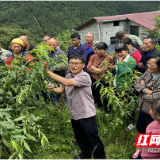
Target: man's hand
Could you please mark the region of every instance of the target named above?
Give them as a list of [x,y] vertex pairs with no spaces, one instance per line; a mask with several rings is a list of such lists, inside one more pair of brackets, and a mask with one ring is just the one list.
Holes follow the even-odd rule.
[[142,84],[145,88],[145,81],[143,79],[141,82],[141,86]]
[[49,84],[48,86],[47,84],[47,88],[49,91],[53,91],[53,93],[55,88],[54,84]]
[[143,67],[144,67],[144,65],[141,61],[138,65],[138,66]]
[[47,73],[48,71],[48,65],[46,61],[44,62],[43,63],[43,68]]

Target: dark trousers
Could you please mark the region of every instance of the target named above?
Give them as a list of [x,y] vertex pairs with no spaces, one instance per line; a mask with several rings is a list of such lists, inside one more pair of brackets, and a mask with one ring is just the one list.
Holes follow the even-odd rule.
[[52,102],[59,102],[60,95],[56,94],[55,94],[52,92],[50,92],[50,98]]
[[97,159],[105,159],[105,153],[103,144],[98,135],[98,132],[96,120],[96,116],[92,116],[94,117],[79,119],[80,120],[75,120],[71,119],[71,121],[72,125],[76,140],[81,149],[83,154],[87,157],[91,157],[92,155]]
[[142,111],[140,111],[140,112],[136,126],[137,129],[139,133],[146,133],[146,127],[153,121],[155,120],[153,118]]
[[98,103],[98,108],[102,109],[103,107],[102,106],[104,105],[104,108],[107,113],[109,113],[111,110],[111,106],[108,106],[108,99],[104,98],[102,101],[100,97],[101,97],[100,92],[100,88],[101,90],[102,85],[107,86],[107,85],[104,81],[100,81],[100,83],[97,87],[97,84],[94,84],[96,81],[97,80],[91,77],[92,83],[92,94],[96,103]]

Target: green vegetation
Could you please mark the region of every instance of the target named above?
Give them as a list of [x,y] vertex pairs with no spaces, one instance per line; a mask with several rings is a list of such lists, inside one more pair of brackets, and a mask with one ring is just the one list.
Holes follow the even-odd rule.
[[[156,37],[158,40],[160,37],[160,31],[159,33],[160,27],[160,15],[158,15],[158,16],[152,19],[153,20],[156,22],[154,28],[153,26],[152,30],[147,29],[143,31],[146,33],[147,33],[152,36]],[[160,46],[158,42],[155,47],[160,53]]]
[[59,42],[59,45],[61,49],[62,50],[66,53],[68,53],[68,50],[71,45],[72,45],[71,41],[71,37],[70,39],[72,33],[74,33],[72,31],[68,30],[67,29],[64,33],[60,34],[56,37]]
[[[47,95],[49,95],[44,81],[48,75],[43,71],[42,62],[44,58],[49,61],[48,57],[45,51],[48,47],[44,45],[38,45],[37,49],[33,50],[36,55],[37,60],[34,66],[26,66],[21,64],[24,59],[19,59],[14,62],[13,67],[9,69],[5,66],[0,66],[0,84],[1,82],[0,96],[0,158],[18,158],[41,159],[72,159],[80,150],[76,143],[70,121],[68,106],[65,103],[61,104],[56,104],[44,99],[41,91],[44,90]],[[41,2],[11,2],[0,2],[1,7],[0,10],[1,17],[0,18],[1,25],[0,32],[0,41],[7,50],[10,41],[14,37],[18,37],[24,33],[30,37],[31,43],[36,44],[42,41],[43,35],[48,34],[51,36],[56,36],[59,41],[69,41],[70,37],[71,29],[81,24],[95,16],[101,16],[117,14],[134,13],[158,10],[159,2],[76,2],[57,2],[53,1]],[[127,159],[135,150],[133,145],[136,137],[137,131],[135,129],[125,134],[123,128],[126,123],[127,122],[122,120],[129,115],[121,106],[128,102],[124,99],[121,103],[120,111],[114,107],[114,112],[106,118],[105,113],[106,112],[97,110],[97,119],[99,134],[102,141],[105,147],[106,155],[107,159]],[[67,47],[72,44],[63,42],[61,45],[61,49],[67,51]],[[154,33],[158,38],[159,36],[158,28]],[[26,68],[30,68],[33,70],[26,72]],[[133,98],[132,104],[136,105],[136,104]],[[113,92],[112,87],[109,92]],[[138,112],[136,112],[136,119],[138,115]],[[104,92],[108,91],[105,87]],[[121,93],[118,98],[122,97]],[[119,102],[120,101],[114,101],[114,103]],[[57,105],[59,109],[57,111]]]
[[[9,158],[11,159],[18,158],[22,159],[27,156],[26,151],[33,153],[34,145],[38,144],[43,146],[49,142],[43,131],[42,125],[39,122],[41,118],[37,113],[37,109],[41,108],[46,105],[51,106],[51,102],[46,100],[43,96],[42,92],[49,96],[49,93],[44,82],[48,76],[44,70],[42,65],[44,60],[49,62],[49,58],[46,50],[51,48],[43,43],[38,45],[36,49],[32,50],[36,57],[27,61],[26,57],[16,57],[10,66],[0,66],[0,81],[1,85],[0,94],[0,145],[1,143],[0,150],[0,158]],[[31,63],[35,58],[34,64],[35,65],[26,65]]]
[[[63,105],[62,110],[61,112],[57,111],[56,110],[54,105],[51,107],[48,106],[41,108],[38,109],[39,113],[36,114],[41,115],[42,119],[43,118],[40,123],[43,125],[43,131],[47,137],[50,143],[46,144],[44,147],[36,145],[33,147],[35,147],[32,153],[28,152],[27,154],[28,158],[41,159],[73,159],[76,154],[81,152],[79,147],[76,143],[71,125],[69,114],[69,111],[67,106]],[[115,130],[113,130],[113,125],[109,122],[112,122],[113,118],[115,118],[114,115],[106,117],[104,111],[100,112],[102,111],[97,110],[97,117],[98,129],[100,137],[103,143],[105,148],[106,156],[109,159],[128,159],[130,155],[134,153],[135,151],[134,144],[137,132],[136,129],[135,129],[130,132],[128,132],[127,137],[124,133],[122,126],[117,126]],[[138,115],[138,112],[135,114]]]
[[41,37],[40,37],[37,35],[35,35],[31,33],[26,29],[17,28],[7,27],[9,28],[5,27],[4,28],[0,28],[0,43],[1,43],[3,48],[8,49],[9,45],[13,38],[16,38],[20,36],[21,35],[27,35],[29,37],[30,41],[30,43],[36,45],[36,44],[41,42],[42,41]]
[[[39,43],[44,35],[49,35],[55,37],[59,35],[57,34],[62,34],[64,31],[73,29],[94,17],[114,15],[123,14],[136,13],[154,11],[159,10],[160,2],[156,1],[149,2],[133,1],[126,2],[120,1],[115,2],[109,1],[90,1],[86,2],[82,1],[67,1],[69,2],[61,1],[21,1],[14,1],[6,2],[0,1],[0,23],[2,28],[9,28],[15,29],[17,28],[22,29],[26,29],[28,30],[27,34],[30,33],[29,35],[33,35],[36,37],[41,37],[40,40],[36,39],[36,42]],[[2,36],[0,32],[0,37]]]
[[[55,158],[58,159],[62,158],[64,159],[68,158],[69,159],[73,158],[75,154],[80,153],[80,150],[76,143],[71,125],[69,114],[69,110],[65,103],[61,104],[55,104],[43,97],[42,90],[49,96],[44,80],[49,76],[43,70],[42,62],[46,59],[49,63],[49,59],[45,50],[50,49],[44,44],[39,44],[37,49],[35,49],[29,52],[34,52],[36,61],[34,65],[25,66],[23,62],[26,58],[18,58],[12,63],[12,67],[10,69],[6,66],[0,66],[0,81],[1,85],[0,94],[0,120],[1,118],[0,127],[0,141],[1,145],[0,150],[0,158],[13,158],[46,159],[51,159]],[[106,117],[104,112],[97,111],[97,119],[99,131],[99,134],[104,144],[107,158],[127,158],[134,152],[134,148],[133,144],[136,136],[136,130],[134,130],[126,136],[121,125],[117,125],[114,130],[112,122],[115,118],[113,114],[107,117]],[[29,72],[27,68],[32,68]],[[28,63],[33,60],[29,60]]]

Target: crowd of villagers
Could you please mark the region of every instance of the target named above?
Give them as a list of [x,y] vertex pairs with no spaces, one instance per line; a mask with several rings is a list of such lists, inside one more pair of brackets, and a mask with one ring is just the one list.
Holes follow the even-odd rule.
[[[112,56],[107,52],[108,47],[105,42],[93,42],[95,36],[91,33],[86,33],[86,43],[81,44],[80,34],[74,32],[71,36],[72,47],[71,45],[66,55],[68,58],[68,70],[66,76],[61,76],[53,71],[48,66],[47,62],[43,62],[44,69],[50,76],[54,80],[60,85],[56,88],[54,84],[48,84],[48,90],[57,94],[61,94],[65,91],[70,114],[71,122],[75,137],[77,142],[80,147],[82,152],[74,157],[76,159],[94,158],[99,159],[106,159],[104,146],[99,136],[96,121],[96,113],[95,104],[97,104],[97,109],[101,110],[104,109],[107,117],[112,111],[112,105],[108,106],[108,98],[101,99],[100,90],[102,86],[108,87],[109,85],[103,74],[110,70],[114,77],[114,80],[112,85],[117,91],[125,89],[124,82],[127,82],[132,79],[133,74],[135,70],[141,72],[139,79],[132,83],[137,95],[139,95],[139,102],[137,108],[139,107],[140,111],[137,122],[135,122],[135,111],[132,112],[129,119],[130,123],[128,127],[126,125],[126,131],[132,130],[136,126],[139,133],[160,133],[160,78],[160,53],[155,48],[157,41],[156,37],[150,36],[144,38],[143,42],[136,36],[123,33],[124,32],[117,32],[116,37],[120,40],[119,44],[115,46],[115,50]],[[26,35],[19,38],[14,38],[11,42],[11,55],[7,57],[5,61],[3,61],[4,65],[11,67],[15,57],[18,56],[26,56],[26,61],[33,58],[33,55],[26,53],[28,52],[25,48],[25,43]],[[160,159],[160,152],[148,152],[146,148],[137,148],[138,153],[137,158],[142,159]],[[51,58],[55,58],[54,54],[63,52],[57,48],[57,40],[46,36],[44,38],[48,37],[45,41],[48,46],[52,47],[54,51],[48,53]],[[97,87],[95,82],[99,79],[100,83]],[[30,61],[30,65],[34,65],[34,61]],[[28,43],[30,48],[34,47]],[[131,155],[130,159],[134,159],[132,155]]]

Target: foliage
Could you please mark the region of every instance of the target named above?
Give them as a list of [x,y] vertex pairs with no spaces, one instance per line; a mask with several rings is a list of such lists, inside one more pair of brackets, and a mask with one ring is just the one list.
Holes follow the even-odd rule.
[[27,35],[29,37],[31,45],[32,44],[36,44],[40,42],[41,40],[41,39],[38,35],[34,35],[30,33],[27,29],[20,29],[19,27],[15,28],[14,29],[9,27],[4,27],[6,28],[0,28],[0,42],[2,46],[2,48],[8,49],[9,47],[9,45],[13,38],[17,38],[22,35]]
[[[39,108],[39,114],[43,118],[38,122],[43,126],[42,128],[50,143],[47,144],[43,147],[39,145],[35,145],[33,152],[26,155],[30,158],[35,159],[72,159],[76,154],[81,152],[79,147],[76,142],[70,120],[69,113],[69,108],[65,105],[63,105],[62,110],[61,112],[55,110],[55,105],[50,105],[52,106],[46,106],[42,108]],[[113,118],[114,117],[108,116],[110,117],[106,117],[104,111],[101,111],[97,110],[97,118],[98,132],[101,139],[104,145],[107,159],[128,159],[130,155],[134,153],[135,149],[133,143],[135,139],[137,133],[136,129],[135,129],[128,133],[127,139],[126,137],[121,127],[122,126],[117,126],[114,131],[110,122]],[[138,113],[135,114],[138,115]]]
[[59,45],[62,51],[63,50],[67,55],[69,47],[72,45],[71,41],[71,37],[70,39],[72,32],[73,31],[67,30],[62,34],[60,34],[56,37],[59,43]]
[[16,57],[10,66],[0,66],[0,81],[1,85],[0,94],[0,141],[1,145],[0,150],[0,157],[5,158],[9,158],[11,159],[18,158],[22,159],[27,156],[27,152],[32,152],[34,147],[32,142],[34,142],[36,146],[39,142],[44,147],[47,142],[48,144],[48,139],[42,130],[42,126],[39,122],[45,117],[40,117],[38,110],[43,107],[47,105],[52,106],[51,102],[44,98],[44,94],[49,96],[49,93],[44,82],[49,77],[43,69],[43,60],[50,62],[48,55],[46,50],[51,49],[45,43],[37,44],[37,48],[36,48],[28,53],[34,52],[34,57],[26,62],[26,57]]
[[[137,133],[136,129],[132,130],[133,131],[128,132],[127,137],[123,130],[121,125],[118,126],[113,129],[113,126],[111,122],[112,122],[114,118],[116,118],[113,114],[109,116],[106,117],[104,111],[98,111],[97,109],[97,117],[98,129],[100,137],[104,145],[107,159],[128,159],[130,155],[134,153],[135,151],[135,149],[133,143],[135,140],[136,135]],[[136,113],[136,117],[137,119],[137,115],[140,113]]]
[[[102,75],[105,79],[107,84],[109,85],[105,86],[102,86],[101,91],[100,89],[101,99],[108,99],[108,106],[111,105],[111,114],[110,116],[112,117],[110,123],[112,124],[112,128],[114,129],[117,127],[122,126],[122,127],[124,130],[127,125],[129,116],[130,116],[132,112],[136,109],[138,101],[137,102],[138,97],[135,91],[134,92],[133,82],[140,77],[137,75],[140,74],[140,73],[136,71],[133,73],[134,72],[130,69],[128,69],[128,73],[126,74],[125,75],[125,80],[122,85],[122,79],[118,79],[116,83],[117,83],[121,82],[122,87],[118,89],[115,87],[113,85],[115,78],[115,77],[112,70],[109,70]],[[98,86],[100,82],[99,80],[96,82]],[[120,64],[123,65],[123,64],[124,63]],[[120,73],[123,74],[125,73]]]
[[[1,111],[0,116],[1,120],[0,125],[0,130],[1,158],[9,158],[49,159],[58,158],[67,159],[65,158],[72,159],[80,150],[76,143],[70,121],[69,112],[69,107],[65,104],[62,105],[61,111],[55,109],[57,105],[44,98],[43,93],[44,92],[49,96],[44,80],[50,77],[43,71],[42,63],[44,60],[50,62],[49,58],[47,55],[46,50],[51,49],[43,43],[36,46],[38,47],[28,53],[35,55],[34,58],[28,61],[27,64],[34,60],[35,65],[24,65],[25,59],[18,58],[12,64],[12,68],[9,69],[5,66],[1,66],[0,71],[0,81],[1,85],[0,94],[0,109]],[[128,134],[131,138],[124,139],[125,136],[121,127],[122,126],[116,126],[115,130],[112,129],[112,124],[110,123],[114,119],[113,115],[106,118],[105,113],[97,110],[97,119],[99,135],[104,144],[107,158],[128,158],[130,154],[134,152],[133,142],[136,134],[135,130]],[[32,68],[29,72],[27,68]],[[112,76],[108,75],[109,79]]]
[[124,14],[137,13],[155,11],[159,9],[160,2],[156,1],[151,2],[147,1],[146,2],[136,1],[123,2],[123,1],[116,2],[112,1],[67,1],[69,2],[61,1],[18,1],[6,2],[1,1],[0,4],[1,8],[0,9],[0,21],[1,27],[8,28],[8,27],[26,29],[32,34],[37,35],[42,38],[45,34],[55,38],[58,34],[62,33],[66,30],[75,28],[86,22],[94,17],[107,16]]
[[[151,29],[153,30],[145,29],[144,32],[146,33],[157,38],[158,40],[160,37],[160,13],[157,17],[153,18],[152,17],[152,21],[156,22],[155,23],[155,26]],[[157,43],[155,47],[158,51],[160,51],[160,47],[158,43]]]

